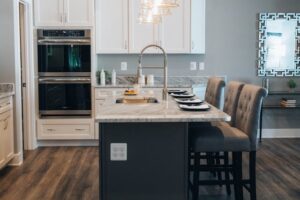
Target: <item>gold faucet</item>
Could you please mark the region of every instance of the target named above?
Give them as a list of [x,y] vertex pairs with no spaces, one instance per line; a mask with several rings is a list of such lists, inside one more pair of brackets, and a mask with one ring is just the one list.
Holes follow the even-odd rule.
[[[138,64],[139,62],[137,74],[137,79],[138,81],[142,74],[142,69],[163,69],[164,71],[164,83],[163,94],[162,98],[163,100],[167,100],[168,91],[167,86],[167,56],[165,50],[160,46],[155,44],[151,44],[143,48],[139,56],[139,59]],[[142,57],[145,51],[149,48],[151,48],[152,47],[157,48],[161,50],[164,56],[164,66],[162,67],[142,67]]]

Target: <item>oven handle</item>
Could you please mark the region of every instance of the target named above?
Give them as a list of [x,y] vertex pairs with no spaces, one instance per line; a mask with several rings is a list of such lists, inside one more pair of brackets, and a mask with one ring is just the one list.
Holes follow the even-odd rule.
[[90,44],[90,39],[39,39],[38,42],[38,44],[50,45],[63,44]]
[[70,78],[64,78],[57,77],[53,78],[39,78],[39,83],[47,83],[49,84],[54,83],[52,84],[61,83],[91,83],[91,78],[85,78],[87,77],[83,78],[82,77]]

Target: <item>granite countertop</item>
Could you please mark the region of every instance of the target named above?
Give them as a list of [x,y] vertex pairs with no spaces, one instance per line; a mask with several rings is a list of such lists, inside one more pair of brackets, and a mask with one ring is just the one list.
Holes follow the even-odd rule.
[[171,96],[169,96],[167,101],[162,101],[162,92],[155,90],[145,91],[141,90],[140,96],[145,97],[154,97],[158,99],[159,103],[137,104],[119,104],[115,103],[117,98],[121,98],[124,97],[120,91],[121,90],[114,90],[112,89],[105,99],[100,105],[101,107],[96,114],[95,118],[96,122],[112,123],[121,122],[119,123],[128,122],[201,122],[224,121],[230,121],[231,117],[225,113],[219,110],[212,106],[209,111],[194,112],[190,111],[185,111],[181,110]]
[[2,84],[4,83],[0,84],[0,98],[3,98],[11,96],[15,94],[14,91],[14,85],[9,83],[5,84],[7,83]]
[[12,92],[0,92],[0,99],[7,97],[12,96],[16,93]]

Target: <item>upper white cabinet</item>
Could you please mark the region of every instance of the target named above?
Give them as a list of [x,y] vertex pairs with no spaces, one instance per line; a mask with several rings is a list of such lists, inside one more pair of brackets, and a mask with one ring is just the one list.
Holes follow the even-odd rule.
[[94,10],[94,0],[34,0],[35,26],[48,27],[71,26],[93,26]]
[[205,28],[206,24],[205,21],[206,17],[205,10],[206,4],[206,0],[192,0],[191,3],[191,53],[198,54],[204,54],[205,52]]
[[[139,23],[138,18],[139,14],[140,2],[139,0],[129,0],[129,53],[140,53],[141,50],[146,46],[150,44],[158,44],[159,40],[159,29],[158,25],[148,24],[143,24]],[[150,49],[145,53],[155,53],[158,51],[155,49]]]
[[128,0],[97,0],[96,3],[96,49],[97,53],[128,53]]
[[[159,44],[166,49],[167,53],[189,53],[190,51],[190,36],[191,38],[190,29],[190,22],[191,14],[190,16],[191,10],[190,12],[191,6],[191,1],[185,0],[178,0],[180,7],[172,9],[172,15],[164,17],[162,23],[160,24],[161,28],[160,29],[162,33],[160,35]],[[200,0],[195,0],[198,1]]]
[[[140,0],[96,0],[97,4],[96,11],[96,31],[97,53],[107,54],[122,53],[139,53],[146,46],[150,44],[156,44],[161,46],[165,49],[167,53],[180,54],[178,53],[187,54],[191,53],[196,54],[205,54],[205,0],[179,0],[180,7],[172,9],[172,15],[163,17],[162,23],[158,24],[143,24],[139,23],[138,19],[140,4]],[[153,48],[144,53],[159,53],[158,49]]]
[[34,3],[35,23],[36,26],[59,26],[63,25],[64,17],[64,9],[63,0],[35,0]]
[[94,10],[94,0],[64,0],[65,20],[65,24],[69,26],[91,26],[93,25],[93,21],[94,15],[93,16]]

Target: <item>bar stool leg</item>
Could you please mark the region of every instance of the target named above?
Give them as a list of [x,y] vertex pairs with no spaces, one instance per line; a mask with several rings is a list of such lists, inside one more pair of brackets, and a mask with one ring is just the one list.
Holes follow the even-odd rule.
[[250,184],[250,199],[252,200],[256,200],[256,151],[251,151],[250,154],[249,168]]
[[235,199],[238,200],[243,200],[243,191],[242,174],[242,153],[240,152],[233,152],[234,174],[234,185]]
[[194,166],[193,183],[193,192],[192,190],[193,195],[191,196],[193,196],[193,200],[198,200],[199,190],[199,173],[200,169],[199,171],[200,163],[200,154],[199,152],[195,152],[194,161]]
[[[228,152],[224,152],[224,165],[227,166],[229,165],[229,157],[228,153],[229,154]],[[228,169],[229,168],[226,168],[225,173],[225,180],[228,181],[230,180],[230,173]],[[231,188],[229,183],[226,183],[226,189],[227,195],[231,195]]]

